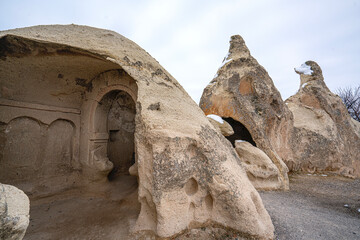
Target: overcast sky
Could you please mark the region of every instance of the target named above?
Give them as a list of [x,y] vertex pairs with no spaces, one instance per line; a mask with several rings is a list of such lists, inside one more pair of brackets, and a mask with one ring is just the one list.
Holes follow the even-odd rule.
[[244,38],[251,53],[266,70],[285,99],[294,94],[299,86],[299,76],[295,74],[293,68],[308,60],[315,60],[321,67],[328,87],[333,91],[340,87],[360,85],[360,0],[306,0],[302,1],[278,0],[236,0],[199,1],[191,0],[118,1],[66,0],[57,1],[43,0],[22,1],[18,0],[0,0],[0,30],[46,24],[75,24],[86,25],[113,30],[134,41],[156,58],[164,68],[171,73],[198,103],[203,90],[212,79],[228,51],[230,35],[239,34]]

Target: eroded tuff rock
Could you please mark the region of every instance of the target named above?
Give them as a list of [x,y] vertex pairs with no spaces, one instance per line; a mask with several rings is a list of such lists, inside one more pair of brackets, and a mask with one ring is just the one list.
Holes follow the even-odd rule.
[[291,161],[292,157],[292,153],[289,144],[289,136],[291,136],[292,126],[292,115],[282,100],[280,94],[274,85],[266,70],[252,57],[242,38],[238,35],[231,37],[229,53],[224,60],[222,66],[218,71],[216,76],[205,89],[201,98],[200,106],[206,115],[213,114],[220,116],[229,123],[233,127],[235,134],[231,136],[227,137],[235,146],[235,140],[246,140],[264,151],[279,170],[276,179],[277,184],[272,184],[273,189],[288,189],[288,169],[283,161]]
[[11,185],[0,184],[0,239],[5,240],[21,240],[24,236],[27,228],[29,224],[29,199],[24,192]]
[[218,131],[220,133],[224,136],[230,136],[234,134],[234,130],[232,128],[230,124],[225,121],[221,119],[220,121],[212,118],[212,117],[207,116],[207,117],[210,122]]
[[276,189],[278,184],[278,179],[279,171],[275,164],[271,160],[263,151],[249,143],[244,141],[235,141],[235,149],[239,157],[242,162],[245,169],[250,180],[256,189],[267,190]]
[[313,61],[309,61],[294,70],[300,75],[300,87],[297,93],[285,101],[287,105],[294,115],[294,133],[293,140],[294,158],[286,163],[291,171],[320,172],[327,171],[334,172],[347,177],[360,177],[360,133],[359,128],[360,124],[352,119],[348,113],[347,110],[340,97],[332,93],[325,84],[321,69],[317,63]]
[[[135,239],[152,236],[159,238],[181,237],[193,233],[192,229],[206,229],[202,234],[212,235],[211,231],[228,232],[246,238],[269,239],[273,237],[273,226],[257,192],[250,182],[233,147],[210,123],[201,110],[180,85],[158,62],[136,44],[115,32],[82,26],[70,25],[39,26],[0,32],[0,123],[0,181],[13,184],[28,193],[34,205],[35,226],[29,230],[28,239],[79,238]],[[132,165],[131,173],[137,177],[127,176],[126,169]],[[136,180],[138,184],[137,191],[129,190],[129,186],[136,186]],[[284,186],[286,173],[283,167],[282,182]],[[66,205],[65,212],[56,210]],[[96,203],[103,207],[97,212]],[[86,219],[86,225],[80,225]],[[117,207],[112,211],[115,202]],[[48,211],[52,214],[42,214]]]

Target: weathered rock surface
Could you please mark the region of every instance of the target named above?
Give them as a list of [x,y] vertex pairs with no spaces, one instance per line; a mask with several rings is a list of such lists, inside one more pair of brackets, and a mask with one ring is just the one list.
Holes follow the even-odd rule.
[[[221,229],[226,232],[233,232],[245,238],[273,239],[273,226],[257,192],[250,182],[233,147],[209,122],[201,110],[180,85],[158,62],[136,44],[115,32],[76,25],[57,26],[39,26],[0,32],[0,123],[0,157],[0,180],[21,187],[37,202],[37,210],[45,203],[54,208],[72,194],[81,193],[83,209],[91,209],[93,196],[108,198],[115,181],[126,187],[127,179],[137,179],[131,176],[123,177],[126,169],[132,164],[131,173],[138,178],[138,200],[141,207],[136,221],[122,219],[123,215],[117,216],[125,225],[115,221],[107,227],[108,231],[104,232],[92,227],[93,223],[82,227],[83,238],[91,238],[94,231],[106,238],[135,239],[150,236],[168,238],[184,236],[193,229]],[[281,185],[286,186],[286,168],[271,147],[262,142],[261,135],[255,137],[259,145],[269,146],[265,150],[282,170]],[[36,239],[37,233],[42,233],[42,225],[33,229],[29,239]],[[59,230],[52,228],[45,234],[50,238]],[[124,235],[118,235],[118,229],[124,229]],[[270,116],[276,119],[275,112],[271,111]],[[89,220],[97,219],[93,214]]]
[[0,184],[0,239],[5,240],[21,240],[24,236],[27,228],[29,224],[29,199],[24,192],[11,185]]
[[295,95],[286,100],[287,105],[294,115],[294,130],[293,141],[294,156],[291,161],[286,160],[287,165],[291,171],[318,172],[328,171],[349,177],[360,177],[360,135],[359,128],[360,124],[352,119],[348,113],[347,110],[340,97],[332,93],[325,84],[321,69],[317,63],[312,61],[308,61],[295,71],[300,75],[300,89]]
[[276,189],[278,185],[278,181],[279,171],[275,164],[271,160],[263,151],[258,148],[253,146],[251,143],[243,141],[235,141],[235,149],[239,157],[242,162],[245,169],[250,180],[256,189],[261,190],[267,190]]
[[216,76],[205,89],[201,98],[200,106],[206,115],[213,114],[220,116],[230,123],[236,133],[228,138],[234,145],[235,140],[246,140],[264,151],[279,170],[276,185],[272,184],[273,189],[288,189],[288,179],[287,175],[288,169],[283,161],[291,161],[292,155],[289,138],[292,130],[292,114],[283,102],[279,93],[265,69],[252,57],[242,38],[238,35],[231,37],[229,53],[223,61],[223,65],[218,71]]
[[234,134],[234,131],[230,124],[228,123],[224,120],[219,121],[215,120],[212,118],[208,116],[207,117],[208,119],[213,126],[224,136],[230,136]]

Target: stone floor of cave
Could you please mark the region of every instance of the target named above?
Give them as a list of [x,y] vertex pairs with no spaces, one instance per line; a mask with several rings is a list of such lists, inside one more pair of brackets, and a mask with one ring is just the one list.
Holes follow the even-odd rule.
[[84,190],[75,189],[59,194],[39,199],[31,200],[30,223],[24,239],[29,240],[52,239],[125,239],[129,232],[130,227],[134,225],[140,211],[140,205],[137,199],[139,194],[137,192],[138,186],[136,177],[130,176],[119,176],[116,180]]

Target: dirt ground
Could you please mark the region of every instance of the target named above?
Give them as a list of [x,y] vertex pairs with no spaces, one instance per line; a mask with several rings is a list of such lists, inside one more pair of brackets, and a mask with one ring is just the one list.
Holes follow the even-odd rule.
[[87,239],[91,240],[104,239],[125,239],[129,232],[130,226],[134,225],[140,210],[140,205],[137,199],[137,182],[136,177],[128,176],[121,176],[115,181],[110,182],[100,188],[85,190],[74,190],[50,197],[35,200],[31,200],[30,221],[24,240],[34,240],[81,239]]
[[290,175],[290,191],[286,192],[260,192],[263,202],[271,217],[275,228],[276,239],[281,240],[300,240],[318,239],[331,240],[360,239],[360,179],[354,180],[335,176],[316,174],[318,175]]
[[[271,217],[275,228],[276,239],[280,240],[317,239],[331,240],[360,239],[360,179],[355,180],[333,176],[311,175],[290,175],[290,191],[284,192],[279,191],[269,192],[260,192],[263,202]],[[99,192],[74,190],[61,195],[31,201],[31,221],[24,240],[56,239],[125,239],[129,232],[130,226],[134,225],[140,209],[140,205],[137,200],[137,179],[129,176],[124,176],[116,181],[112,182]]]

